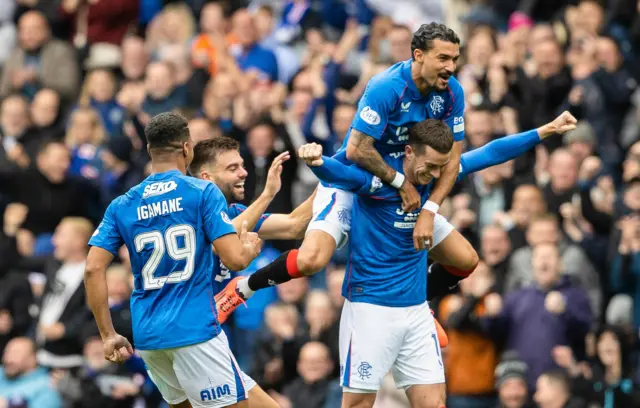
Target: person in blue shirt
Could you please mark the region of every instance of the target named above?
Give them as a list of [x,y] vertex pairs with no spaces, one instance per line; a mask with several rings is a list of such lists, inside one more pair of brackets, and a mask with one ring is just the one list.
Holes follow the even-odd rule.
[[[311,218],[313,197],[309,198],[289,214],[271,214],[265,212],[275,196],[279,192],[281,185],[282,163],[289,159],[289,152],[285,152],[276,157],[270,166],[263,192],[249,207],[236,203],[243,200],[245,195],[244,184],[248,174],[243,165],[239,143],[231,138],[222,136],[199,142],[194,148],[194,156],[189,168],[192,175],[215,184],[220,190],[229,204],[228,215],[238,230],[243,223],[250,229],[257,233],[260,238],[266,240],[288,240],[301,238]],[[223,308],[224,304],[218,302],[219,294],[234,274],[244,272],[237,270],[231,271],[218,256],[214,254],[214,267],[212,275],[213,292],[217,308]],[[278,406],[276,402],[258,386],[253,379],[243,373],[251,407],[274,408]],[[248,307],[259,307],[273,301],[278,297],[263,290],[262,296],[255,296],[246,303]],[[219,318],[220,324],[224,323],[223,319]],[[262,319],[262,312],[257,319]],[[270,288],[274,293],[276,288]]]
[[[347,165],[334,158],[322,157],[320,145],[310,144],[302,147],[299,154],[320,179],[356,194],[353,206],[353,221],[349,246],[350,254],[342,294],[346,299],[342,314],[340,330],[341,382],[343,389],[343,407],[360,407],[373,406],[376,394],[386,374],[391,370],[397,386],[405,390],[413,407],[443,407],[445,402],[444,374],[435,323],[428,308],[427,251],[414,251],[412,230],[419,214],[402,210],[402,201],[395,188],[384,183],[376,176],[355,165]],[[389,154],[384,158],[388,165],[405,176],[416,188],[422,199],[428,199],[437,178],[442,175],[442,170],[450,161],[453,138],[449,127],[439,120],[428,119],[413,126],[409,133],[409,142],[404,151]],[[510,160],[525,152],[551,134],[565,132],[575,127],[576,120],[566,111],[553,122],[535,130],[499,139],[483,147],[462,155],[457,179],[484,168]]]
[[124,243],[129,251],[134,279],[134,288],[131,298],[131,308],[134,344],[165,400],[173,407],[247,407],[247,393],[242,374],[229,348],[227,338],[220,328],[212,298],[212,272],[215,266],[211,245],[224,264],[235,270],[243,270],[260,253],[261,242],[257,235],[246,231],[246,224],[238,236],[227,212],[227,203],[219,188],[215,184],[184,175],[194,155],[186,120],[176,113],[162,113],[152,118],[145,129],[148,151],[151,157],[152,175],[112,202],[89,242],[91,247],[86,264],[85,281],[88,303],[95,317],[104,345],[105,356],[109,361],[122,362],[133,353],[132,346],[126,339],[115,332],[109,311],[105,276],[106,268]]

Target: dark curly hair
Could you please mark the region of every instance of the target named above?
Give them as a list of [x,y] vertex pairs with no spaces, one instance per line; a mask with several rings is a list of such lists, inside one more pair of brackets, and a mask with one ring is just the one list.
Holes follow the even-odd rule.
[[454,31],[443,24],[433,22],[428,24],[423,24],[413,35],[411,46],[412,57],[416,49],[418,49],[426,53],[433,48],[433,41],[437,39],[446,42],[460,45],[460,39]]

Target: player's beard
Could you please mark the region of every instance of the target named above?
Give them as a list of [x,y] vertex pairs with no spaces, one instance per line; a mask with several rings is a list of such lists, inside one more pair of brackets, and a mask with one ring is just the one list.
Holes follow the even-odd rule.
[[245,198],[245,193],[244,186],[240,187],[236,187],[237,183],[233,184],[229,183],[221,186],[221,190],[229,202],[234,202],[241,201]]

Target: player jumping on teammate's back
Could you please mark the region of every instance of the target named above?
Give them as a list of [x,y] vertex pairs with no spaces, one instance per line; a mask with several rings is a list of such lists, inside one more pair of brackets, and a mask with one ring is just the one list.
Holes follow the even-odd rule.
[[[562,134],[569,130],[576,121],[569,113],[565,112],[553,121],[535,130],[498,139],[484,146],[462,155],[461,162],[461,170],[458,180],[470,174],[491,166],[511,160],[527,151],[547,137],[557,133]],[[284,253],[272,263],[258,270],[247,279],[238,278],[223,291],[217,299],[224,311],[221,315],[228,314],[257,290],[288,281],[301,275],[292,259],[296,256],[297,250],[293,250]],[[454,291],[462,277],[451,273],[440,264],[433,264],[430,269],[427,284],[427,299],[430,300]],[[321,167],[312,167],[313,171],[322,179],[340,186],[352,191],[351,184],[345,184],[343,180],[335,180],[332,174],[347,175],[352,171],[366,172],[356,166],[344,166],[348,171],[344,172],[341,168],[327,174],[323,173]],[[304,154],[318,154],[317,147],[312,151],[305,150],[311,145],[307,145],[299,150],[302,159]],[[381,185],[378,179],[367,173],[371,178],[372,187]],[[330,168],[335,160],[323,158],[323,163]],[[240,285],[248,283],[248,289]]]
[[[414,34],[411,45],[413,58],[396,64],[370,80],[358,106],[358,110],[342,147],[336,158],[347,164],[355,163],[379,177],[381,181],[393,186],[403,199],[403,211],[415,212],[417,219],[412,238],[416,249],[430,248],[430,259],[443,261],[460,270],[472,271],[477,263],[478,255],[469,243],[449,225],[445,218],[437,214],[438,205],[448,193],[455,180],[464,136],[464,93],[458,81],[452,76],[459,56],[459,38],[452,30],[441,24],[423,24]],[[263,280],[260,274],[248,281],[233,282],[247,297],[256,289],[301,275],[309,276],[321,270],[328,264],[335,250],[346,244],[349,234],[353,194],[325,183],[320,183],[313,205],[313,216],[301,247],[281,256],[272,269],[274,276]],[[420,210],[421,201],[413,185],[404,181],[404,175],[390,168],[381,155],[403,152],[408,139],[408,128],[427,118],[440,119],[451,129],[455,141],[451,161],[444,170],[424,208]],[[235,305],[222,294],[218,298],[222,320]],[[449,232],[445,236],[436,232]],[[227,293],[234,292],[229,286]]]

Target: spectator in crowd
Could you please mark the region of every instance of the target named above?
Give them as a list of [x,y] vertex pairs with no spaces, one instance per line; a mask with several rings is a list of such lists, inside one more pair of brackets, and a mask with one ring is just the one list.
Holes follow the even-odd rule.
[[27,146],[26,150],[30,157],[34,157],[37,150],[37,146],[41,141],[49,139],[56,140],[63,140],[64,134],[61,123],[62,110],[63,108],[60,96],[54,89],[42,88],[35,95],[30,107],[30,116],[32,120],[32,126],[31,133],[33,133],[31,147]]
[[[51,234],[63,218],[69,216],[83,216],[91,219],[96,215],[91,213],[95,208],[97,196],[95,191],[88,185],[80,180],[67,176],[70,160],[68,148],[61,142],[53,141],[46,141],[40,148],[36,158],[35,166],[26,171],[20,171],[12,168],[6,169],[0,169],[0,178],[3,189],[12,202],[20,202],[25,204],[29,210],[22,228],[30,233],[26,247],[28,251],[22,255],[30,255],[35,249],[36,239],[40,234]],[[47,235],[43,235],[42,239],[47,240]],[[27,190],[24,186],[31,186]]]
[[530,390],[535,389],[535,381],[541,373],[555,366],[550,354],[555,345],[574,345],[579,348],[584,345],[584,340],[593,318],[586,292],[572,284],[567,277],[561,277],[561,262],[558,249],[554,245],[542,243],[535,247],[532,258],[534,285],[508,294],[503,302],[502,297],[497,294],[490,294],[485,300],[486,313],[485,322],[488,328],[497,335],[501,334],[505,338],[507,349],[517,351],[518,355],[528,365],[527,382]]
[[511,256],[511,245],[509,237],[505,231],[496,225],[488,225],[482,230],[481,237],[481,258],[493,272],[495,283],[495,288],[498,293],[504,293],[505,281],[507,274],[509,261]]
[[302,348],[297,363],[299,378],[283,389],[283,397],[280,401],[281,407],[290,407],[307,406],[311,408],[322,408],[335,407],[339,405],[342,397],[338,382],[330,379],[330,375],[333,370],[334,364],[331,358],[329,350],[325,344],[318,342],[308,342]]
[[[250,372],[251,377],[263,388],[281,391],[283,386],[296,378],[296,364],[302,340],[302,335],[299,326],[299,315],[295,307],[289,304],[275,304],[268,307],[265,312],[265,330],[259,334],[256,342],[252,368]],[[285,286],[280,284],[278,288]]]
[[52,386],[47,371],[37,365],[34,342],[25,337],[16,337],[8,343],[3,355],[2,364],[2,370],[0,374],[0,406],[27,406],[31,408],[62,408],[63,406],[60,396]]
[[637,382],[633,365],[633,361],[630,357],[629,346],[626,333],[617,328],[604,326],[596,334],[595,339],[596,351],[595,362],[589,365],[577,363],[570,348],[559,346],[553,350],[554,359],[559,366],[567,370],[572,379],[572,387],[574,394],[582,396],[589,403],[601,405],[610,404],[614,406],[635,406],[640,404],[640,387]]
[[519,185],[513,193],[512,205],[511,210],[507,212],[495,212],[494,219],[500,227],[507,231],[514,251],[526,245],[526,231],[532,220],[546,212],[546,205],[542,193],[538,187],[534,185]]
[[[248,173],[245,183],[245,197],[243,203],[250,203],[264,188],[269,165],[283,150],[276,148],[277,136],[275,127],[270,122],[262,122],[250,128],[247,134],[247,149],[243,156],[245,167]],[[284,148],[292,153],[292,159],[283,164],[282,187],[278,195],[268,207],[268,211],[274,213],[289,213],[293,210],[292,191],[292,185],[296,175],[297,167],[294,150],[284,131],[281,135],[284,142]]]
[[5,96],[11,92],[19,92],[31,100],[39,88],[46,87],[55,90],[62,97],[69,101],[78,94],[79,74],[75,56],[72,48],[67,44],[51,37],[50,27],[44,15],[37,11],[30,11],[21,16],[18,25],[18,31],[20,47],[15,49],[11,54],[5,64],[0,85],[0,94]]
[[527,386],[527,364],[518,359],[517,353],[513,352],[505,352],[495,371],[495,377],[498,396],[498,401],[497,408],[531,408]]
[[237,42],[231,46],[230,52],[236,59],[239,67],[244,71],[253,70],[257,78],[261,81],[278,81],[278,67],[276,58],[274,54],[257,43],[258,38],[253,17],[247,10],[241,9],[234,14],[232,20],[232,32]]
[[92,180],[100,179],[104,171],[104,166],[101,156],[101,146],[106,136],[98,112],[91,108],[85,107],[80,107],[73,112],[70,117],[65,138],[65,143],[71,151],[71,161],[69,169],[70,174]]
[[53,257],[24,259],[19,268],[28,271],[36,271],[44,273],[47,278],[43,296],[37,302],[39,313],[36,334],[38,346],[38,360],[41,365],[52,368],[71,368],[78,367],[82,364],[80,340],[79,336],[91,316],[86,304],[83,281],[86,258],[88,251],[87,242],[93,232],[93,225],[86,219],[75,217],[63,218],[53,237],[54,251]]
[[506,283],[506,291],[510,292],[528,286],[533,280],[533,272],[532,255],[533,251],[539,244],[546,243],[556,246],[560,253],[562,274],[570,277],[583,289],[589,294],[591,309],[595,315],[599,315],[602,307],[602,295],[599,276],[585,254],[579,246],[568,243],[561,235],[557,217],[551,213],[532,220],[527,230],[527,240],[529,245],[514,252],[511,258]]
[[23,168],[29,167],[30,159],[26,152],[23,142],[23,138],[29,139],[28,130],[30,125],[28,100],[18,94],[5,97],[2,101],[0,109],[0,129],[2,144],[0,147],[0,164],[4,167],[13,167],[17,166]]
[[104,357],[102,342],[99,337],[89,337],[84,344],[84,364],[74,376],[69,371],[58,371],[54,373],[54,381],[59,392],[64,396],[67,401],[71,401],[77,408],[128,408],[133,406],[136,398],[140,393],[144,378],[130,374],[125,366],[107,361]]
[[104,69],[97,69],[88,73],[84,82],[79,100],[80,107],[90,107],[99,112],[101,120],[101,125],[104,126],[108,135],[113,136],[122,133],[122,127],[125,116],[125,109],[116,101],[116,76],[111,72]]
[[128,36],[123,39],[121,49],[122,57],[121,59],[120,70],[125,81],[139,81],[143,80],[145,70],[149,60],[148,50],[146,49],[144,41],[142,38],[135,36]]
[[4,351],[6,345],[11,338],[26,336],[33,320],[29,312],[29,308],[33,301],[33,296],[31,288],[27,279],[24,275],[16,273],[11,273],[0,277],[0,351]]
[[139,2],[124,0],[99,0],[86,3],[78,0],[61,0],[61,6],[62,16],[70,21],[72,29],[70,39],[76,47],[81,48],[87,46],[102,47],[106,44],[119,45],[138,16]]
[[462,408],[470,406],[483,406],[490,407],[495,404],[493,393],[495,389],[493,375],[497,362],[497,348],[494,341],[482,326],[479,317],[485,313],[484,298],[496,284],[491,270],[486,264],[481,262],[470,277],[461,281],[461,295],[449,295],[442,300],[439,315],[447,328],[450,341],[444,360],[445,364],[448,391],[447,406],[454,408]]
[[562,370],[556,370],[545,371],[538,379],[536,385],[536,391],[534,395],[534,399],[539,408],[586,408],[586,403],[578,396],[574,397],[571,390],[570,381],[566,373]]

